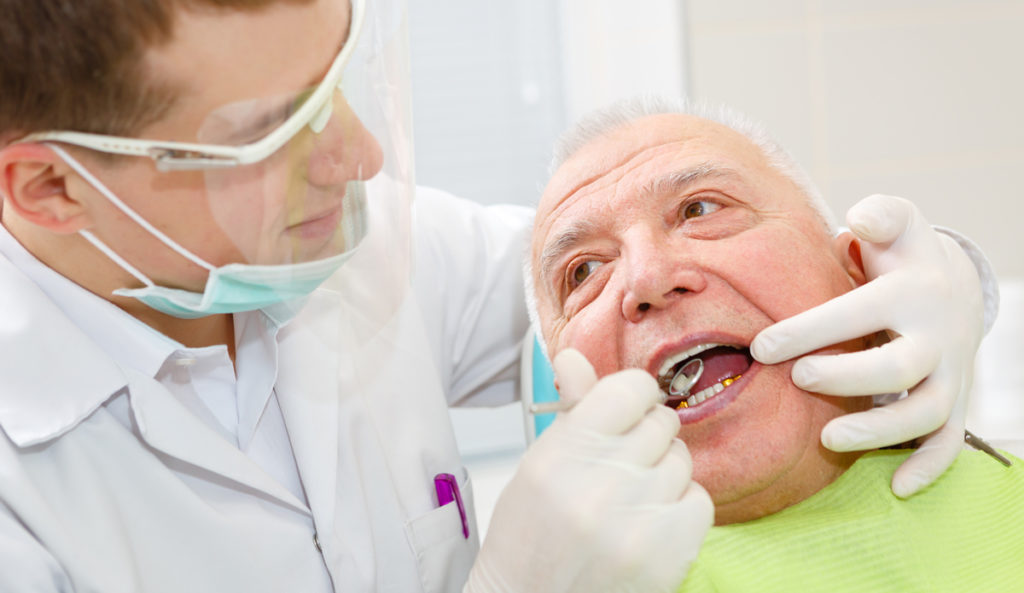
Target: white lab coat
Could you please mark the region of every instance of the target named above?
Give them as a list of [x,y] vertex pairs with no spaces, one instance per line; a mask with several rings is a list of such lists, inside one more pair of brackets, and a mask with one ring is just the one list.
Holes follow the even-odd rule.
[[[479,545],[469,478],[460,461],[447,412],[448,403],[500,403],[514,400],[518,343],[528,324],[521,296],[521,261],[531,213],[526,209],[488,210],[426,190],[417,198],[415,294],[410,292],[390,325],[360,344],[346,343],[348,318],[333,293],[322,289],[278,336],[280,358],[276,391],[312,515],[316,537],[287,515],[307,512],[305,505],[202,421],[186,410],[161,384],[108,358],[7,260],[0,261],[0,592],[59,591],[119,593],[296,592],[320,588],[325,564],[337,591],[435,592],[460,590]],[[456,504],[437,507],[433,477],[443,472],[458,476],[471,533],[465,538]],[[76,414],[53,417],[47,403],[70,393],[84,402]],[[134,430],[127,430],[110,411],[118,405],[134,419]]]

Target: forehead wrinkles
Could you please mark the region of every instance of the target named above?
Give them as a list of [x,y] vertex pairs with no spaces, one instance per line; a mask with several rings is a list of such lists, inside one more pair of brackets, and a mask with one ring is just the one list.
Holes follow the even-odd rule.
[[[538,275],[541,280],[549,278],[553,268],[563,256],[575,246],[593,237],[610,231],[609,224],[614,224],[617,217],[607,215],[619,209],[623,194],[631,196],[642,190],[640,180],[630,179],[623,185],[632,172],[650,162],[652,157],[641,158],[652,146],[628,156],[616,165],[591,175],[574,186],[557,204],[550,213],[543,216],[545,227],[540,253],[535,253],[535,258],[539,259]],[[568,211],[578,206],[585,208],[586,217],[578,217],[564,224],[559,224]]]
[[[679,193],[693,183],[705,178],[736,176],[736,172],[726,165],[710,160],[677,167],[674,158],[687,140],[676,139],[650,146],[642,147],[628,155],[619,164],[588,177],[573,187],[542,220],[546,223],[540,269],[542,277],[559,256],[573,246],[598,232],[598,225],[588,220],[574,220],[562,228],[556,228],[560,218],[570,209],[584,201],[589,202],[585,207],[593,208],[587,213],[598,213],[603,210],[618,211],[624,216],[632,203],[641,208],[650,200],[666,193]],[[591,216],[612,223],[627,217],[609,216]],[[637,174],[644,166],[654,169]],[[665,153],[671,160],[662,163]],[[694,155],[682,154],[678,156],[689,157]]]
[[[593,199],[594,195],[601,193],[610,186],[616,186],[637,169],[646,165],[661,153],[669,150],[680,143],[680,139],[672,139],[652,145],[646,145],[625,148],[617,147],[616,142],[606,139],[596,140],[579,151],[576,156],[567,161],[555,175],[549,185],[549,189],[555,188],[553,193],[561,196],[545,215],[540,209],[542,216],[538,218],[538,230],[542,231],[546,242],[551,229],[565,211],[582,200]],[[614,197],[609,203],[621,192],[622,188],[616,188]],[[587,165],[579,165],[577,161],[585,161]],[[564,181],[560,180],[561,175],[569,177]]]

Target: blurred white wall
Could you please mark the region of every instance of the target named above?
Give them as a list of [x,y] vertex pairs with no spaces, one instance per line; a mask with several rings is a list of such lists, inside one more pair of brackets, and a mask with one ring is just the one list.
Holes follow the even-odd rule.
[[646,0],[628,5],[610,0],[517,0],[513,2],[482,2],[471,0],[446,0],[438,2],[412,1],[409,7],[416,168],[418,183],[438,187],[483,203],[535,204],[548,178],[548,162],[555,139],[581,115],[616,99],[643,92],[683,95],[685,75],[681,4],[672,0]]
[[417,181],[483,203],[533,203],[545,181],[549,147],[566,124],[560,55],[561,26],[557,4],[544,0],[518,0],[514,2],[479,2],[471,0],[446,0],[438,2],[409,1],[415,152]]
[[687,0],[692,96],[728,103],[763,122],[807,169],[840,214],[864,195],[886,192],[915,200],[930,221],[960,230],[980,244],[1002,277],[1024,277],[1020,221],[1024,216],[1024,191],[1015,172],[1024,164],[1024,115],[1024,77],[1021,64],[1024,48],[1024,3],[1019,0]]

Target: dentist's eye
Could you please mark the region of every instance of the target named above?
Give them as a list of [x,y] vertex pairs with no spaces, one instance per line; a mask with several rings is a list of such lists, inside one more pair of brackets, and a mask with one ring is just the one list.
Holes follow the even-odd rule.
[[705,216],[720,209],[722,205],[706,200],[697,200],[684,205],[682,209],[682,218],[687,220],[693,218]]
[[602,265],[602,262],[594,260],[587,260],[574,267],[570,274],[570,288],[574,288],[578,286],[588,278],[598,267]]

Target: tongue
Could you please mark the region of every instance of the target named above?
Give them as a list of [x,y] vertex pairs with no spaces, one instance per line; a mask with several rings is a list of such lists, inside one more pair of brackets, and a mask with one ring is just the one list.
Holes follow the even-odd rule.
[[704,369],[699,380],[691,389],[690,393],[696,393],[725,379],[742,374],[750,367],[752,360],[747,349],[736,349],[729,347],[717,347],[706,351],[698,356],[703,360]]

